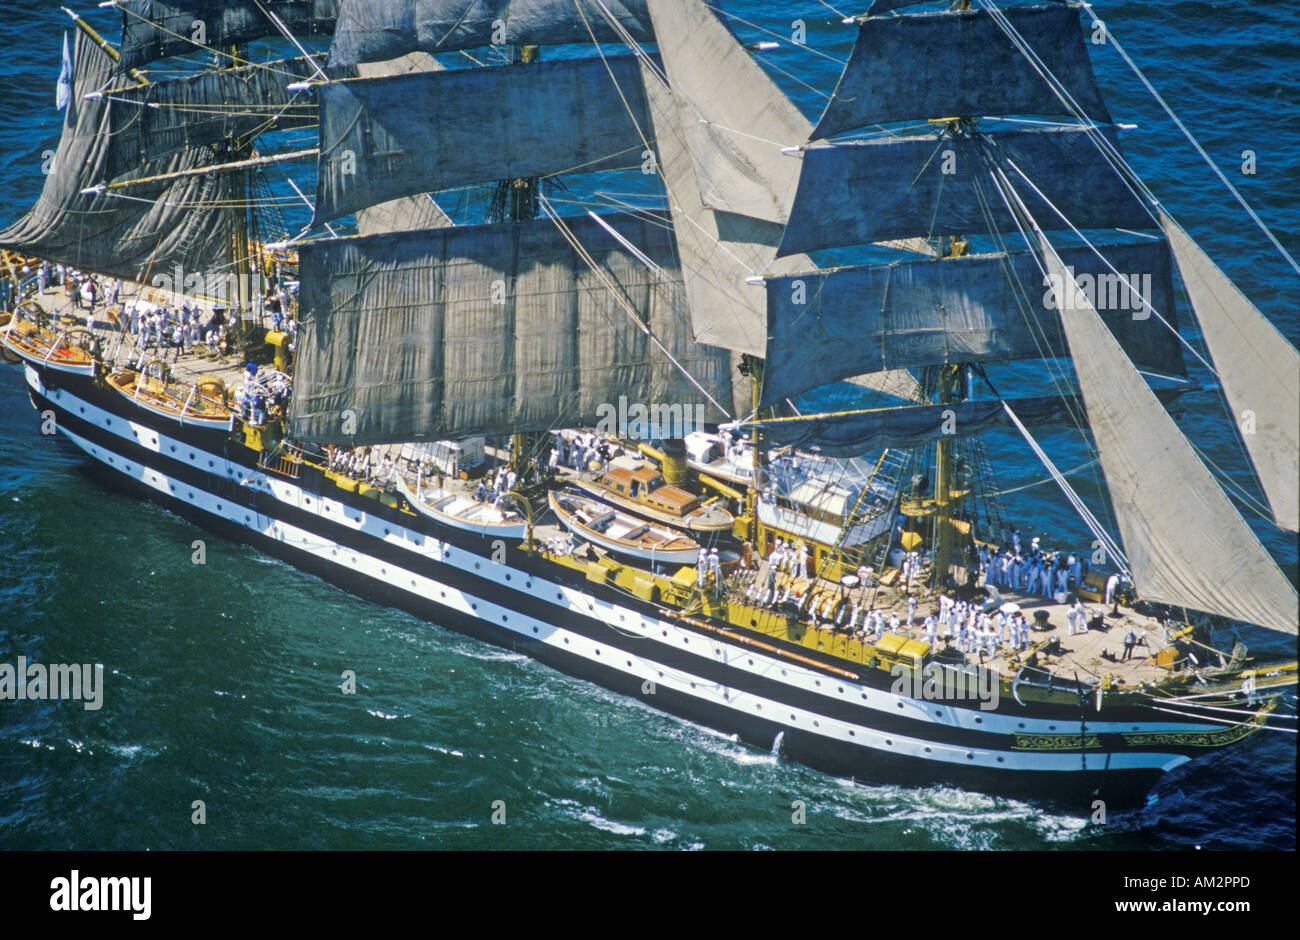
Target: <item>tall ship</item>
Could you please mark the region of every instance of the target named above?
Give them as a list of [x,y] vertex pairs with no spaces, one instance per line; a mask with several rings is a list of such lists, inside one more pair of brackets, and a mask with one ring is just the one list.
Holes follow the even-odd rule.
[[[1284,531],[1296,532],[1300,354],[1171,216],[1129,165],[1092,70],[1085,35],[1099,28],[1086,5],[873,1],[843,26],[857,36],[836,88],[815,121],[782,90],[714,4],[690,0],[116,0],[123,30],[113,43],[72,12],[60,91],[64,128],[38,203],[0,236],[10,291],[0,322],[0,350],[27,386],[40,428],[72,442],[116,485],[364,597],[508,649],[816,768],[864,781],[942,782],[1093,811],[1097,801],[1138,802],[1164,773],[1261,732],[1295,733],[1296,660],[1253,656],[1238,626],[1297,634],[1297,589],[1225,493],[1227,485]],[[1003,505],[991,432],[1018,434],[1093,538],[1071,545]],[[1208,463],[1175,423],[1191,357],[1211,372],[1256,476],[1244,486]],[[1090,501],[1038,439],[1051,426],[1078,429],[1106,481]],[[288,225],[291,203],[312,213],[306,228]],[[1204,348],[1182,335],[1190,314]]]

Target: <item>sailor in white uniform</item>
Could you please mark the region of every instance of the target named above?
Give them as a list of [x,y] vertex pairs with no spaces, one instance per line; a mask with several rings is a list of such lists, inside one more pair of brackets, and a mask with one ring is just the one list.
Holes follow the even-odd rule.
[[1107,580],[1105,587],[1105,605],[1114,605],[1114,596],[1119,584],[1120,579],[1118,574],[1112,574]]
[[908,609],[907,622],[908,627],[912,627],[917,610],[918,603],[915,595],[908,595],[907,602]]
[[709,574],[711,575],[714,586],[717,587],[721,581],[721,575],[720,560],[716,546],[710,550],[707,562]]
[[933,647],[936,643],[937,623],[936,618],[932,615],[928,615],[923,622],[924,635],[925,641]]
[[806,544],[801,541],[796,545],[795,556],[795,562],[797,566],[797,576],[801,579],[808,579],[807,567],[809,554]]
[[708,551],[704,548],[700,548],[697,564],[697,583],[701,588],[706,584],[708,569]]

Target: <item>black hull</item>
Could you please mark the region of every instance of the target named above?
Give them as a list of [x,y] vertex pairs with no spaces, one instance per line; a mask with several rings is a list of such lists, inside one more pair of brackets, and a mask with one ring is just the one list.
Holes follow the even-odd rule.
[[[247,544],[363,598],[533,658],[567,674],[639,700],[671,714],[721,730],[767,751],[780,734],[782,754],[815,769],[865,782],[923,786],[944,783],[988,793],[1028,798],[1082,815],[1091,814],[1094,800],[1103,799],[1109,809],[1137,805],[1165,771],[1160,766],[1118,767],[1085,767],[1082,752],[1051,755],[1068,766],[1058,770],[979,767],[884,751],[834,739],[776,719],[743,712],[656,682],[649,693],[644,679],[612,664],[619,656],[652,656],[656,662],[740,693],[766,696],[782,710],[787,706],[877,732],[906,735],[951,747],[985,747],[1009,737],[827,699],[770,678],[745,674],[688,649],[668,650],[663,643],[613,630],[598,615],[584,616],[539,599],[537,592],[564,583],[545,563],[524,557],[513,563],[530,578],[547,579],[533,591],[507,589],[451,564],[420,561],[418,572],[468,596],[489,597],[509,611],[542,620],[576,636],[597,639],[607,652],[611,665],[568,651],[542,636],[535,638],[355,570],[345,557],[332,561],[190,504],[184,491],[190,485],[239,505],[243,511],[313,528],[340,545],[415,571],[410,555],[381,544],[375,538],[277,502],[273,496],[244,487],[171,457],[125,439],[88,419],[79,406],[32,391],[37,411],[53,410],[60,428],[123,458],[154,468],[181,483],[174,496],[138,481],[101,457],[91,462],[96,478],[132,496],[145,498],[222,537]],[[219,433],[167,426],[140,413],[123,416],[207,454],[222,450],[228,458],[253,467],[252,454]],[[121,417],[126,409],[89,382],[51,377],[51,383],[80,400]],[[492,541],[420,520],[433,538],[486,561]],[[1034,710],[1033,719],[1061,721],[1061,734],[1078,733],[1091,716],[1077,708],[1041,707]],[[1206,750],[1170,745],[1159,750],[1176,763]],[[1151,726],[1151,714],[1107,715],[1108,720],[1134,721],[1134,729]],[[648,617],[659,614],[656,606],[619,597],[619,603]],[[1004,699],[988,716],[1028,714]],[[887,688],[889,679],[863,673],[863,687]],[[352,496],[369,513],[382,515],[387,509],[374,501]],[[337,489],[324,480],[314,490],[304,481],[303,493]],[[827,658],[825,676],[844,663]],[[568,586],[596,591],[576,577]],[[1119,734],[1111,734],[1105,741],[1120,750]],[[346,499],[350,494],[328,492],[331,499]]]

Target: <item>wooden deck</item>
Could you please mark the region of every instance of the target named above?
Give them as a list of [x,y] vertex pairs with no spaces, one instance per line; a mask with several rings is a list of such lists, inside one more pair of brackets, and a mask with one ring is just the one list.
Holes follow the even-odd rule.
[[[52,287],[43,293],[32,294],[26,299],[66,326],[88,327],[99,339],[106,368],[110,372],[125,366],[128,359],[137,350],[135,334],[127,333],[116,308],[108,308],[102,303],[96,303],[94,322],[88,325],[88,311],[83,307],[79,309],[61,287]],[[162,359],[171,367],[174,381],[188,385],[196,385],[201,378],[219,378],[231,392],[244,382],[244,362],[233,356],[219,359],[200,354],[200,346],[178,357],[175,347],[155,347],[145,351],[148,357]],[[120,299],[122,305],[138,298],[179,308],[182,297],[153,288],[141,288],[137,285],[127,284]],[[269,330],[271,326],[268,317],[263,325]],[[205,307],[204,317],[210,314],[210,307]]]

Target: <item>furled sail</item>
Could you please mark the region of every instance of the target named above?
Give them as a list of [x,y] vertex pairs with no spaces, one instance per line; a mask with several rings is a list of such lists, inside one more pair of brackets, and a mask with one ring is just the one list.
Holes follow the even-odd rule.
[[319,87],[321,140],[315,225],[397,197],[493,180],[598,171],[641,165],[645,145],[638,129],[649,125],[637,62],[633,56],[548,61],[528,65],[430,71],[333,82]]
[[[178,264],[186,277],[218,272],[229,258],[233,236],[231,212],[216,207],[230,205],[235,194],[228,174],[198,175],[166,183],[144,184],[133,188],[129,199],[109,194],[86,196],[81,191],[105,180],[111,155],[114,102],[105,99],[85,100],[84,95],[110,87],[115,63],[93,43],[78,34],[74,56],[75,92],[67,110],[62,136],[39,200],[26,216],[0,234],[0,246],[105,275],[146,280],[161,272],[171,276]],[[212,162],[211,150],[189,150],[145,165],[127,178],[138,178],[197,168]]]
[[639,42],[653,41],[644,0],[343,0],[330,57],[330,66],[348,66],[360,62],[390,59],[415,50],[437,53],[490,45],[547,45],[581,43],[622,41],[622,32],[609,23],[603,11],[607,10],[619,26]]
[[[593,217],[565,219],[566,229],[596,265],[594,270],[551,219],[315,242],[302,246],[301,344],[295,379],[291,434],[307,440],[331,443],[379,443],[595,425],[606,407],[618,407],[621,396],[631,403],[690,412],[712,422],[724,417],[707,399],[730,404],[730,361],[726,351],[697,345],[692,338],[669,234],[661,221],[614,213],[600,217],[669,276],[653,273]],[[696,387],[651,340],[647,329],[704,389]]]
[[781,146],[798,146],[807,139],[812,125],[701,0],[647,0],[668,81],[682,111],[682,127],[698,176],[704,206],[783,224],[788,219],[799,171],[798,162],[781,153]]
[[[869,451],[887,448],[916,448],[940,438],[954,439],[977,435],[1010,423],[1000,400],[975,400],[939,405],[918,405],[877,409],[841,415],[760,422],[766,438],[774,444],[799,446],[831,456],[857,456]],[[1043,396],[1016,399],[1008,403],[1028,427],[1063,421],[1080,412],[1083,403],[1075,396]]]
[[[989,167],[1014,163],[1042,194],[1042,198],[1010,168],[1005,172],[1031,214],[1045,229],[1069,228],[1043,199],[1050,201],[1077,229],[1154,228],[1153,216],[1116,174],[1103,164],[1091,136],[1081,128],[1038,128],[1030,130],[952,137],[903,137],[814,146],[805,150],[798,188],[779,254],[784,254],[908,237],[1018,231],[1014,220],[998,193]],[[1117,143],[1114,128],[1098,129],[1113,145]],[[1096,167],[1096,172],[1081,172],[1081,167]]]
[[[835,92],[812,135],[813,139],[825,138],[855,127],[952,116],[1072,115],[1032,64],[986,9],[870,17],[861,22],[856,43]],[[1090,120],[1110,123],[1083,41],[1077,8],[1064,5],[1006,7],[1001,12],[1024,43],[1038,56]]]
[[273,14],[296,36],[334,34],[338,12],[338,0],[117,0],[123,19],[120,69],[137,68],[161,58],[210,50],[223,50],[231,45],[282,34],[266,12]]
[[1031,251],[861,266],[768,278],[768,339],[763,401],[764,406],[841,378],[878,370],[950,363],[1058,357],[1067,353],[1056,308],[1056,293],[1092,294],[1102,308],[1105,322],[1128,355],[1143,368],[1177,376],[1184,373],[1179,337],[1147,309],[1142,299],[1176,328],[1170,259],[1164,240],[1101,247],[1102,252],[1120,274],[1114,274],[1090,248],[1076,247],[1061,252],[1074,275],[1059,283],[1045,280]]
[[1296,440],[1300,422],[1300,354],[1186,233],[1162,210],[1160,217],[1226,397],[1236,420],[1277,524],[1294,532],[1300,525],[1297,484],[1300,474],[1300,443]]
[[[1066,338],[1138,595],[1145,600],[1182,606],[1256,624],[1293,635],[1297,633],[1297,593],[1230,502],[1128,358],[1087,298],[1078,293],[1061,292],[1056,298]],[[1066,278],[1065,263],[1044,237],[1041,248],[1050,273]]]
[[112,146],[106,164],[106,179],[113,179],[153,160],[222,141],[251,138],[266,132],[316,126],[318,118],[315,101],[303,92],[290,92],[287,86],[312,76],[316,71],[309,59],[298,58],[230,69],[204,71],[195,75],[112,90]]

